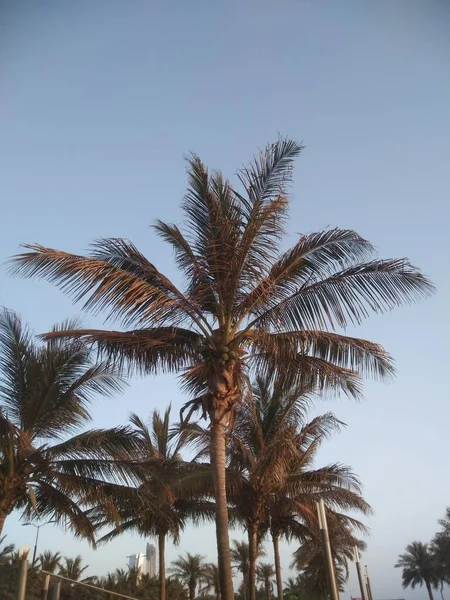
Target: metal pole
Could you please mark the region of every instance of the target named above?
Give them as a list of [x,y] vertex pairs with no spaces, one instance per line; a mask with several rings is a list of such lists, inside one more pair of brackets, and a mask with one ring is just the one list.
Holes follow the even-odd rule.
[[32,565],[33,566],[35,565],[37,550],[39,535],[40,525],[36,526],[37,531],[36,536],[33,554]]
[[373,600],[372,589],[367,565],[365,565],[366,574],[366,578],[368,595],[368,600]]
[[50,580],[50,575],[45,575],[44,582],[41,595],[42,599],[43,600],[48,600],[48,595]]
[[362,600],[368,600],[364,583],[364,580],[361,566],[360,561],[360,557],[358,547],[355,545],[353,549],[355,559],[355,563],[357,572],[358,580],[360,588]]
[[339,594],[335,576],[334,563],[332,555],[328,532],[327,522],[323,498],[317,504],[318,517],[321,536],[326,566],[328,584],[331,596],[331,600],[339,600]]
[[54,580],[52,587],[52,600],[60,600],[60,592],[61,582],[58,578],[57,580]]
[[27,584],[28,562],[27,553],[24,553],[21,559],[20,571],[20,575],[17,599],[20,600],[25,600],[26,588]]

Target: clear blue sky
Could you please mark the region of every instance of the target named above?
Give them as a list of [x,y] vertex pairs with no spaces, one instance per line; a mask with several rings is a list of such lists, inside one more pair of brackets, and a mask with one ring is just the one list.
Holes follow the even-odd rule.
[[[319,460],[348,462],[363,479],[366,497],[377,513],[369,522],[372,532],[365,561],[371,568],[376,598],[425,598],[425,591],[401,591],[399,571],[392,568],[398,555],[412,539],[429,540],[450,501],[448,469],[449,406],[447,342],[449,335],[449,312],[450,70],[450,5],[445,0],[325,1],[283,1],[161,2],[114,0],[2,0],[0,11],[0,180],[1,216],[0,257],[16,254],[20,243],[35,242],[81,253],[96,236],[129,237],[170,276],[176,276],[169,251],[157,241],[149,226],[156,218],[177,222],[186,179],[183,155],[192,149],[230,176],[258,148],[282,132],[307,144],[297,164],[292,197],[291,235],[331,226],[353,228],[371,240],[385,257],[406,255],[435,281],[439,292],[431,301],[365,322],[357,334],[382,343],[396,358],[398,377],[390,386],[368,383],[364,403],[334,402],[333,411],[348,424],[347,430],[324,447]],[[79,309],[48,283],[10,279],[3,270],[0,276],[0,303],[17,310],[39,332]],[[176,408],[183,402],[174,378],[135,380],[124,396],[111,401],[99,400],[94,407],[95,425],[108,426],[125,422],[130,409],[144,415],[171,400]],[[125,565],[125,555],[144,549],[144,542],[127,536],[96,552],[49,526],[42,532],[40,549],[49,548],[71,555],[82,552],[94,573]],[[213,528],[186,532],[179,548],[215,557]],[[9,538],[18,544],[32,543],[32,528],[21,528],[13,515],[5,525]],[[284,547],[284,565],[290,564],[291,549]],[[347,591],[358,595],[353,574]],[[87,314],[85,323],[97,323]]]

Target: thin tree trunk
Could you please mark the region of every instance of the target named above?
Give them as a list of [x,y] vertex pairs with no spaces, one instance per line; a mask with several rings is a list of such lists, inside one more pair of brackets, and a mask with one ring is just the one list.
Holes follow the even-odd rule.
[[429,598],[430,600],[434,600],[434,599],[431,586],[429,582],[427,580],[426,585],[426,587],[428,592]]
[[1,535],[4,525],[7,515],[8,517],[9,512],[5,510],[0,509],[0,535]]
[[164,533],[160,533],[158,537],[159,568],[159,600],[165,600],[166,596],[166,580],[165,557],[165,540],[166,536]]
[[265,592],[266,600],[270,600],[270,581],[266,581],[265,584]]
[[443,586],[444,582],[442,580],[440,583],[440,591],[441,599],[444,600],[443,590]]
[[256,600],[256,570],[257,550],[258,542],[257,544],[258,527],[257,523],[252,523],[248,529],[249,557],[249,567],[248,584],[249,588],[248,593],[248,600]]
[[283,590],[282,573],[280,560],[279,545],[279,538],[278,533],[272,533],[272,537],[273,545],[275,566],[276,574],[277,592],[278,600],[283,600]]
[[189,600],[195,600],[195,594],[196,586],[196,582],[190,582],[189,585]]
[[225,454],[226,444],[226,424],[225,417],[223,414],[220,419],[212,419],[212,432],[210,446],[210,455],[216,507],[216,531],[219,575],[222,600],[234,600],[234,594],[232,576],[229,538],[228,513],[226,490]]

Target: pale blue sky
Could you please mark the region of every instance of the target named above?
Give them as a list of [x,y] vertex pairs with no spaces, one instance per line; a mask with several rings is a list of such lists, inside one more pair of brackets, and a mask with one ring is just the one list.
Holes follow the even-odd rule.
[[[372,531],[364,561],[371,567],[375,598],[425,598],[425,591],[401,591],[399,571],[392,568],[397,556],[412,539],[429,540],[450,501],[450,480],[448,476],[449,394],[446,382],[449,296],[448,201],[450,186],[450,4],[444,0],[281,1],[163,2],[136,0],[3,0],[0,9],[0,194],[2,210],[0,258],[17,253],[21,242],[35,242],[81,253],[96,236],[130,237],[167,275],[175,276],[170,254],[148,227],[157,218],[179,222],[179,205],[186,183],[183,155],[192,149],[230,176],[258,148],[282,132],[307,144],[297,163],[292,197],[291,244],[296,233],[334,226],[353,228],[371,240],[385,257],[407,255],[435,281],[439,293],[430,301],[366,322],[357,334],[382,343],[396,358],[398,377],[390,386],[368,383],[364,403],[334,402],[333,411],[348,424],[347,430],[324,447],[319,460],[348,462],[361,477],[376,516],[367,521]],[[3,270],[0,276],[0,303],[17,310],[39,332],[79,310],[50,284],[10,279]],[[172,377],[134,381],[125,395],[112,401],[100,400],[94,406],[95,425],[107,426],[125,422],[130,409],[146,416],[154,406],[180,405],[183,400]],[[41,546],[70,555],[82,552],[94,573],[125,565],[125,555],[144,549],[144,542],[127,536],[96,552],[49,526],[41,535]],[[186,532],[179,550],[203,553],[214,560],[214,534],[212,528]],[[20,527],[14,515],[6,523],[7,537],[18,544],[33,543],[33,530]],[[347,592],[359,594],[352,574]],[[287,567],[293,550],[285,547],[283,558]],[[96,323],[88,314],[84,322]]]

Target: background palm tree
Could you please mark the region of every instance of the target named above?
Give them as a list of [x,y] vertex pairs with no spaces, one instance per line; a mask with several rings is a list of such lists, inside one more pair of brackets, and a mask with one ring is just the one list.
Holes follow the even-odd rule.
[[297,142],[281,138],[261,151],[251,164],[239,172],[239,191],[218,172],[209,173],[197,155],[189,157],[188,190],[182,206],[186,223],[185,235],[177,226],[158,222],[155,229],[174,249],[176,262],[187,285],[182,291],[139,252],[133,244],[120,238],[98,240],[87,258],[32,244],[26,253],[16,257],[16,274],[49,278],[91,310],[109,309],[109,317],[117,319],[128,331],[76,330],[68,328],[64,335],[96,343],[100,351],[145,373],[161,371],[182,373],[185,388],[194,396],[186,407],[188,417],[199,408],[212,424],[210,452],[215,491],[218,558],[223,600],[234,600],[229,542],[225,468],[225,440],[227,427],[232,423],[236,404],[244,397],[249,368],[259,372],[293,374],[357,395],[360,375],[386,376],[392,373],[391,359],[379,345],[329,332],[360,322],[372,312],[382,312],[431,293],[433,289],[428,280],[406,260],[375,260],[373,247],[353,231],[335,229],[301,236],[290,250],[282,252],[289,203],[287,192],[293,161],[303,149]]
[[196,594],[196,589],[203,579],[205,567],[204,557],[198,554],[194,555],[187,553],[185,557],[181,556],[173,562],[169,571],[188,587],[189,595],[189,600],[195,600]]
[[[9,559],[13,553],[15,548],[15,544],[5,544],[4,546],[0,546],[0,561],[3,562]],[[0,537],[0,545],[4,543],[6,538],[6,535],[4,535]]]
[[39,568],[50,573],[54,573],[56,570],[56,568],[60,566],[61,556],[60,552],[53,552],[48,550],[38,555]]
[[436,574],[440,583],[440,592],[443,599],[443,585],[450,582],[450,507],[447,506],[445,518],[438,521],[442,529],[435,536],[432,541],[431,548],[434,558]]
[[[273,386],[268,378],[260,377],[255,381],[251,402],[243,403],[238,407],[235,428],[229,433],[229,462],[227,477],[231,482],[230,499],[236,514],[246,528],[249,538],[249,599],[254,600],[256,592],[256,553],[264,533],[270,531],[273,541],[277,574],[278,597],[282,598],[282,578],[278,545],[280,536],[299,536],[302,528],[301,520],[316,520],[316,502],[322,497],[328,505],[347,510],[352,509],[367,513],[371,509],[361,496],[361,487],[357,478],[348,467],[341,465],[330,465],[318,469],[312,467],[319,447],[332,432],[338,430],[342,424],[330,413],[306,422],[307,394],[303,385],[288,385],[278,379]],[[290,514],[285,514],[289,507]]]
[[44,344],[34,343],[29,329],[14,312],[5,309],[0,312],[0,533],[7,516],[16,508],[21,510],[25,520],[48,517],[57,522],[70,525],[77,535],[84,535],[93,540],[93,526],[83,508],[89,496],[97,499],[102,490],[114,481],[131,481],[124,464],[127,457],[131,463],[138,448],[138,442],[127,427],[119,427],[107,430],[94,430],[78,433],[79,429],[90,420],[87,405],[95,394],[112,395],[121,389],[121,383],[115,371],[105,363],[94,363],[83,342],[54,340]]
[[[248,542],[243,541],[233,540],[231,549],[230,551],[232,567],[238,571],[243,576],[243,586],[244,598],[248,598],[249,569],[250,571],[250,555]],[[265,556],[265,551],[260,545],[257,549],[257,554],[256,559]]]
[[58,574],[74,581],[79,581],[82,574],[90,567],[87,565],[83,566],[83,559],[81,555],[78,555],[74,558],[64,557],[64,563],[59,565],[59,570]]
[[436,571],[433,553],[428,544],[416,541],[407,545],[405,553],[400,555],[395,567],[402,569],[402,584],[404,588],[411,586],[414,589],[417,585],[421,585],[425,584],[430,600],[433,600],[433,595],[432,588],[436,589],[439,584],[439,580]]
[[[148,425],[135,413],[129,417],[135,435],[141,443],[141,460],[144,469],[142,473],[143,482],[134,496],[127,491],[123,494],[117,494],[113,500],[116,512],[115,519],[120,522],[109,532],[102,537],[100,542],[107,542],[125,532],[135,531],[142,536],[157,536],[159,560],[159,599],[166,600],[165,544],[168,535],[174,543],[179,543],[180,534],[189,520],[197,524],[202,521],[214,519],[214,503],[189,491],[183,484],[184,477],[195,478],[196,463],[185,463],[180,454],[188,439],[183,432],[176,436],[170,431],[170,415],[171,407],[169,406],[162,417],[157,410],[153,411]],[[106,519],[99,522],[97,526],[103,526],[110,520],[107,514]]]
[[257,567],[257,580],[264,584],[265,596],[266,600],[270,600],[272,594],[273,588],[273,584],[272,580],[275,575],[275,571],[272,564],[268,563],[260,563]]
[[[326,562],[324,557],[321,536],[317,520],[312,520],[308,523],[309,535],[303,535],[301,544],[294,554],[294,560],[290,568],[296,568],[300,573],[299,579],[300,587],[310,594],[316,595],[324,599],[328,597]],[[354,530],[362,529],[360,523],[346,516],[334,512],[327,509],[327,516],[328,528],[337,584],[341,592],[349,574],[349,564],[353,559],[353,548],[356,544],[360,550],[364,550],[366,546],[364,542],[358,539],[355,535]]]
[[203,585],[202,592],[208,593],[212,592],[217,600],[221,600],[220,587],[219,570],[217,565],[213,563],[209,563],[204,566],[202,579],[203,581]]

